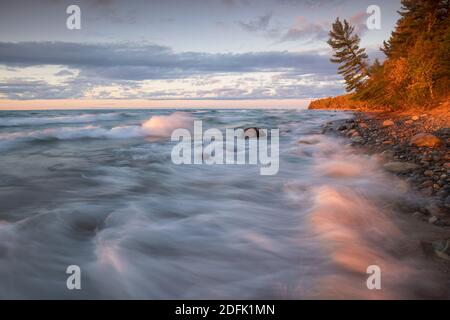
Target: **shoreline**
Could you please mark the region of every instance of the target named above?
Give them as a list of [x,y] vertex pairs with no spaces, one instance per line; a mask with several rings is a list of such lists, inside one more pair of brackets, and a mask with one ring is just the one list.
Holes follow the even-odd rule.
[[[450,249],[445,247],[450,241],[450,110],[445,108],[432,111],[386,112],[370,112],[353,110],[353,115],[351,119],[328,122],[324,125],[322,133],[329,134],[343,138],[360,152],[377,158],[385,170],[397,176],[408,183],[417,194],[424,199],[424,205],[417,207],[410,207],[406,205],[401,211],[420,223],[439,228],[443,232],[437,232],[435,239],[426,238],[421,240],[422,249],[424,254],[430,257],[436,258],[448,266],[444,269],[450,270]],[[444,244],[444,248],[439,248]]]

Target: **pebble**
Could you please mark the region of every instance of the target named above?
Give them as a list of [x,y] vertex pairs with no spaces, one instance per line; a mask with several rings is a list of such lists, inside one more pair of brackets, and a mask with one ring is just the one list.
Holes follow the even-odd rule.
[[431,170],[426,170],[424,173],[425,176],[433,176],[434,172]]
[[363,138],[360,136],[354,136],[356,137],[352,137],[351,140],[351,141],[355,143],[359,143],[363,142]]
[[419,165],[413,163],[403,162],[387,162],[383,167],[387,170],[391,172],[398,173],[406,173],[410,171],[414,170],[420,167]]
[[394,124],[395,123],[391,120],[385,120],[385,122],[384,120],[382,124],[383,126],[384,127],[393,126]]
[[386,150],[384,151],[380,154],[383,158],[388,159],[393,158],[395,154],[392,150]]
[[341,131],[341,134],[348,137],[354,145],[365,145],[369,154],[379,154],[381,159],[380,164],[384,163],[384,169],[393,173],[402,175],[413,186],[420,191],[423,196],[431,196],[430,201],[436,201],[441,212],[425,212],[421,214],[439,217],[439,222],[434,224],[447,223],[442,215],[448,214],[450,226],[450,130],[445,128],[445,119],[427,116],[403,116],[382,120],[377,116],[367,115],[360,113],[356,113],[354,122],[333,122],[329,128],[328,132]]
[[429,218],[428,221],[430,224],[434,224],[438,222],[439,220],[439,218],[435,216],[433,216]]
[[421,133],[412,137],[410,141],[410,144],[417,147],[425,147],[432,148],[441,145],[441,143],[440,139],[433,135],[431,134]]

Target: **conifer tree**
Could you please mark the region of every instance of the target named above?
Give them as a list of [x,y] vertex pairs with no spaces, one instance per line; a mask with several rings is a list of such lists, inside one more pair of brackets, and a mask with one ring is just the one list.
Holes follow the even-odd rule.
[[360,39],[358,35],[354,33],[354,27],[349,24],[345,19],[342,23],[338,17],[332,25],[332,29],[329,33],[329,38],[328,43],[334,51],[332,62],[340,64],[338,73],[344,76],[346,84],[346,89],[348,92],[361,89],[370,74],[366,61],[368,57],[364,48],[359,48]]

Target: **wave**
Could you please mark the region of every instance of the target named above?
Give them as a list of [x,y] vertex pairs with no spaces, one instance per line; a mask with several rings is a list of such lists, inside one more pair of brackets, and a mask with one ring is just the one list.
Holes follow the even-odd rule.
[[86,123],[100,121],[105,121],[114,120],[118,119],[121,115],[121,113],[102,113],[100,114],[84,114],[69,116],[43,117],[13,117],[3,118],[1,124],[0,122],[0,127],[21,126],[30,126],[36,125],[57,124],[80,123]]
[[184,128],[188,129],[192,127],[192,119],[189,115],[179,112],[166,116],[153,116],[149,119],[140,125],[118,126],[110,128],[106,128],[90,125],[82,127],[71,127],[53,128],[24,132],[19,132],[0,134],[0,149],[4,150],[12,146],[13,142],[41,140],[52,140],[50,139],[63,140],[92,139],[125,139],[145,137],[167,137],[171,135],[172,131],[178,128]]
[[172,114],[167,116],[153,116],[148,120],[142,124],[142,129],[147,132],[153,136],[161,137],[165,137],[170,136],[175,129],[180,128],[191,129],[193,121],[192,117],[188,114],[181,112],[176,112]]

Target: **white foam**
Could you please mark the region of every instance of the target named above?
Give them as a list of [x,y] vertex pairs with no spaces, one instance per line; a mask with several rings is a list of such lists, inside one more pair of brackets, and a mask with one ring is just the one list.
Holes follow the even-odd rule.
[[192,125],[193,120],[188,114],[180,112],[176,112],[172,114],[167,116],[152,116],[149,120],[142,124],[142,128],[151,135],[161,137],[166,137],[170,136],[175,129],[182,128],[189,129]]
[[51,128],[40,130],[9,133],[0,134],[0,146],[3,150],[11,148],[13,142],[36,140],[49,140],[53,139],[62,140],[73,140],[90,138],[91,139],[125,139],[145,137],[149,136],[158,137],[166,137],[170,136],[173,130],[177,128],[191,128],[192,118],[185,114],[177,112],[167,116],[153,116],[141,125],[119,126],[108,128],[90,125],[82,127],[71,127]]
[[85,114],[70,116],[44,117],[11,117],[2,119],[0,126],[6,127],[13,126],[30,126],[34,125],[57,124],[80,123],[87,123],[99,121],[115,120],[122,114],[118,113],[101,113],[99,114]]

